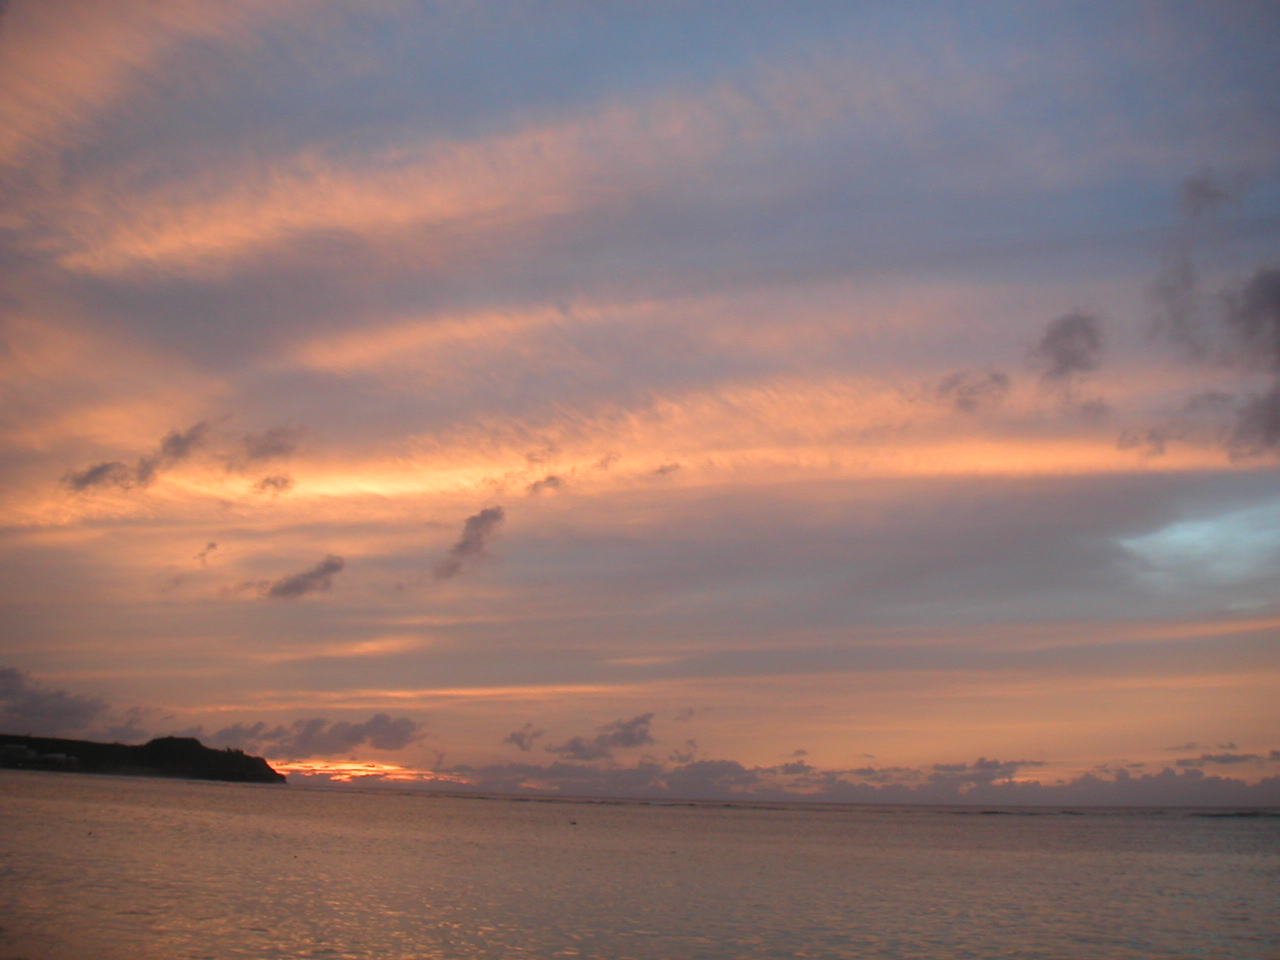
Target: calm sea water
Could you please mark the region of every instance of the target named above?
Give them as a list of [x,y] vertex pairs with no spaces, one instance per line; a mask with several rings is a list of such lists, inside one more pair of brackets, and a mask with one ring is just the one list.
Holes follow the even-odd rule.
[[1019,958],[1215,958],[1280,958],[1280,819],[1206,818],[1174,812],[1017,816],[920,809],[781,809],[528,802],[1,771],[0,799],[0,960],[193,960],[197,958],[599,958],[603,960],[729,958]]

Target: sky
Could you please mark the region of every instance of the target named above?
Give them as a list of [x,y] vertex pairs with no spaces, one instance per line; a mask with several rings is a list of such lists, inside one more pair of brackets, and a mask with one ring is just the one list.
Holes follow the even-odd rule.
[[0,731],[136,741],[175,733],[269,757],[299,781],[586,795],[928,801],[1280,803],[1280,98],[1280,6],[1256,2],[1011,3],[413,2],[409,0],[9,0],[0,21]]

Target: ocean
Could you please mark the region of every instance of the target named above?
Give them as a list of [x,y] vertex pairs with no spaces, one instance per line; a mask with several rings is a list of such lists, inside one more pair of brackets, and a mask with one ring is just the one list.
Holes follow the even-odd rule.
[[0,770],[0,960],[229,960],[233,958],[333,958],[685,960],[751,958],[1104,960],[1190,958],[1280,960],[1280,817],[1198,816],[1188,811],[985,811],[953,809],[605,803],[466,798],[377,790],[331,790]]

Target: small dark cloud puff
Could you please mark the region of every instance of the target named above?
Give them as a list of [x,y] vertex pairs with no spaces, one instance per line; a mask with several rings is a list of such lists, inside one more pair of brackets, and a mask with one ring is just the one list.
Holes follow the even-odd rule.
[[345,563],[344,558],[334,555],[329,555],[314,566],[304,571],[283,577],[273,582],[266,588],[265,595],[273,599],[291,599],[317,592],[326,592],[331,589],[333,576],[344,569]]
[[636,747],[656,743],[649,730],[654,714],[650,712],[625,720],[620,719],[604,726],[596,736],[590,739],[576,736],[560,746],[548,747],[547,751],[571,760],[588,761],[611,758],[615,749]]
[[209,432],[209,423],[202,421],[192,426],[185,431],[172,431],[163,438],[156,453],[139,460],[135,470],[137,481],[140,486],[145,486],[152,482],[159,473],[186,460],[196,451],[206,444]]
[[526,491],[531,495],[535,495],[547,490],[558,490],[566,487],[566,482],[562,477],[553,474],[545,477],[530,484],[526,487]]
[[461,537],[450,549],[447,556],[435,567],[434,575],[437,580],[452,578],[460,574],[467,563],[487,557],[487,544],[506,517],[501,505],[484,509],[465,520]]
[[107,705],[100,700],[46,687],[32,680],[28,674],[13,667],[1,667],[0,672],[0,728],[7,732],[48,736],[59,736],[80,731],[107,711]]
[[279,474],[265,476],[256,481],[251,488],[255,493],[269,495],[277,495],[285,493],[292,489],[294,485],[294,479],[287,475]]
[[1063,381],[1077,374],[1089,373],[1098,368],[1102,362],[1103,346],[1101,326],[1097,318],[1083,313],[1074,312],[1058,318],[1048,325],[1039,343],[1032,349],[1030,357],[1033,366],[1039,369],[1042,377],[1049,381]]
[[345,754],[366,744],[376,749],[390,751],[399,750],[420,739],[425,734],[424,725],[407,717],[394,718],[380,712],[361,724],[346,721],[332,722],[322,719],[298,720],[287,726],[279,725],[270,729],[263,721],[250,725],[236,724],[218,731],[209,737],[208,743],[214,747],[239,749],[273,758],[297,759]]
[[1205,168],[1188,177],[1181,183],[1179,200],[1183,212],[1189,219],[1197,219],[1208,211],[1238,199],[1243,182],[1240,176],[1225,177],[1209,168]]
[[242,453],[244,461],[251,463],[287,456],[296,451],[300,432],[284,427],[273,427],[260,434],[246,434],[241,439]]
[[656,475],[661,476],[668,476],[675,473],[681,469],[682,465],[678,462],[671,462],[659,466],[652,472]]
[[1010,388],[1010,379],[1005,373],[998,371],[985,371],[981,372],[957,371],[942,379],[935,388],[937,398],[959,412],[976,413],[997,409],[1003,402]]
[[534,742],[545,734],[544,730],[535,728],[533,724],[526,722],[521,729],[512,731],[501,743],[514,745],[523,752],[528,752],[532,749]]
[[217,542],[208,542],[204,548],[195,555],[194,559],[203,566],[207,565],[208,557],[219,548]]

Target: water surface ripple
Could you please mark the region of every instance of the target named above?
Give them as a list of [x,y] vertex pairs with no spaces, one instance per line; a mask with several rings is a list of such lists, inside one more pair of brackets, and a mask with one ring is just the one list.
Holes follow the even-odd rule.
[[0,960],[216,960],[312,957],[356,960],[595,957],[601,960],[812,958],[887,960],[1100,960],[1191,958],[1280,960],[1280,818],[1192,817],[1185,810],[1013,816],[921,808],[818,809],[530,802],[0,771]]

